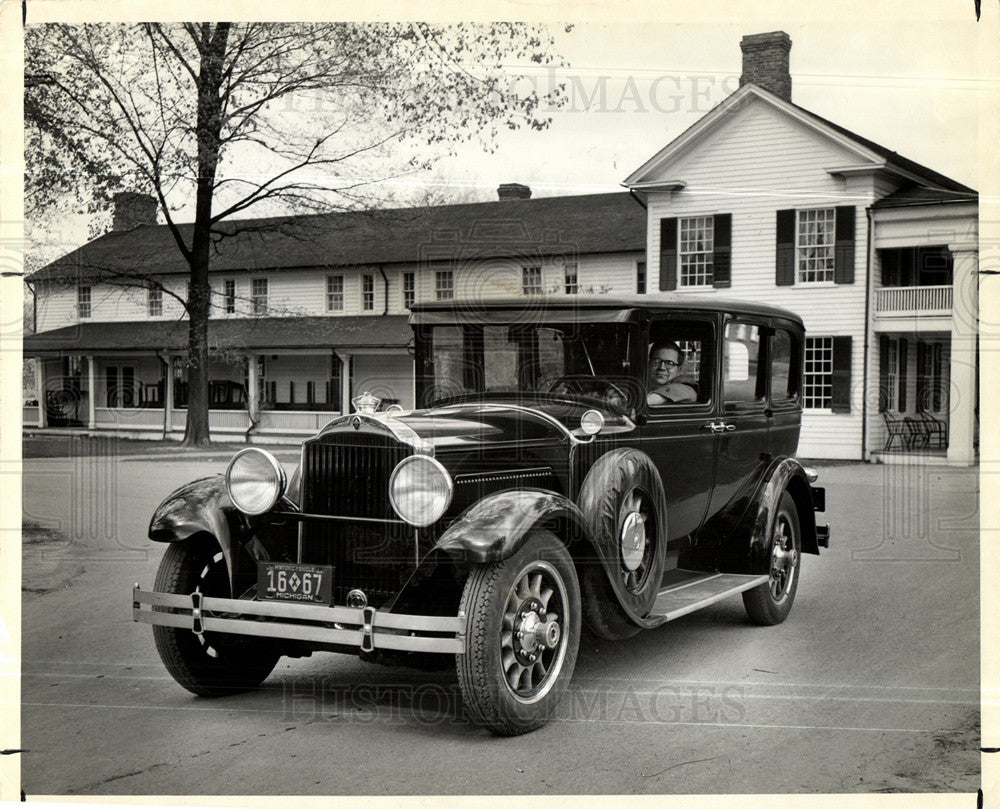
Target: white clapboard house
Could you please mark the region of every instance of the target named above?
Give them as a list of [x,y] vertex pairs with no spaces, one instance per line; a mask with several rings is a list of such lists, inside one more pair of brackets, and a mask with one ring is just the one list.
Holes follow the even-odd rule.
[[[511,295],[569,295],[587,292],[744,298],[782,305],[802,315],[807,328],[800,456],[815,458],[913,460],[971,464],[977,460],[978,197],[975,191],[797,106],[792,102],[788,34],[777,32],[744,37],[741,87],[625,179],[626,193],[532,199],[525,185],[504,185],[496,202],[262,220],[219,244],[213,263],[211,427],[215,436],[238,435],[261,441],[311,433],[364,389],[407,407],[415,405],[407,309],[413,300]],[[179,437],[184,428],[186,323],[175,298],[143,287],[123,288],[92,279],[112,272],[153,277],[183,298],[186,270],[166,228],[155,224],[155,203],[141,195],[123,194],[114,230],[34,274],[38,333],[25,337],[25,356],[38,358],[40,403],[24,408],[25,428],[65,427]],[[263,407],[253,419],[245,400],[255,390]]]

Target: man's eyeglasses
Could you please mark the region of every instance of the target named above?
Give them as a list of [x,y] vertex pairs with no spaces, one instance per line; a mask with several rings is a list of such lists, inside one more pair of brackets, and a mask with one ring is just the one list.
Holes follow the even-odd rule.
[[678,362],[654,357],[655,358],[650,358],[649,363],[652,366],[659,367],[680,368],[683,362]]

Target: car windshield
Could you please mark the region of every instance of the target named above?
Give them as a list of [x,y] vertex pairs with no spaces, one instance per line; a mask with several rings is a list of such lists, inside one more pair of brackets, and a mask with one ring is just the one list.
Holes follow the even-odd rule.
[[423,401],[428,406],[458,397],[533,395],[568,396],[594,399],[623,408],[634,406],[635,391],[629,361],[636,337],[635,329],[624,324],[592,323],[563,325],[548,323],[527,325],[440,325],[427,329],[424,347]]

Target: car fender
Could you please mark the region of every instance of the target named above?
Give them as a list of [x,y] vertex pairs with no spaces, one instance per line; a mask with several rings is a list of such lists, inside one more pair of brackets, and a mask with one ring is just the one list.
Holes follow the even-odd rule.
[[802,552],[818,553],[815,517],[811,498],[809,478],[803,466],[795,458],[786,457],[774,460],[765,476],[765,481],[757,498],[757,504],[749,534],[749,544],[748,548],[750,572],[768,573],[770,554],[769,541],[782,492],[787,490],[795,502],[800,524]]
[[534,528],[542,525],[556,523],[563,526],[555,532],[568,545],[578,536],[583,536],[594,546],[593,539],[589,536],[584,518],[577,505],[561,494],[548,490],[527,488],[499,492],[483,498],[465,510],[440,537],[432,551],[441,551],[458,561],[485,563],[502,561],[516,552]]
[[224,476],[220,474],[195,480],[183,485],[175,490],[163,500],[153,513],[149,524],[148,535],[151,540],[158,542],[175,542],[184,541],[198,534],[207,533],[215,537],[221,548],[230,576],[233,571],[231,526],[226,514],[234,509],[226,489]]

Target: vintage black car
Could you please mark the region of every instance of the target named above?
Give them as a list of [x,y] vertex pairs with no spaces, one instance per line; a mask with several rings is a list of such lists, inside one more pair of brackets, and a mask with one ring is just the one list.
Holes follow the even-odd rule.
[[356,412],[336,418],[302,446],[300,463],[292,476],[263,448],[238,451],[223,475],[197,480],[173,492],[153,514],[148,536],[168,545],[152,591],[133,591],[133,618],[154,625],[155,646],[172,677],[195,694],[210,696],[259,686],[282,655],[301,656],[319,650],[360,654],[364,659],[421,665],[453,655],[467,714],[498,735],[531,731],[549,719],[573,672],[583,626],[604,638],[622,639],[741,592],[751,622],[771,625],[785,620],[797,591],[801,555],[828,545],[828,527],[816,523],[815,512],[824,510],[824,492],[794,457],[800,428],[804,329],[797,315],[768,305],[668,297],[574,297],[473,303],[450,301],[413,306],[417,410],[380,409],[376,396],[356,397]]

